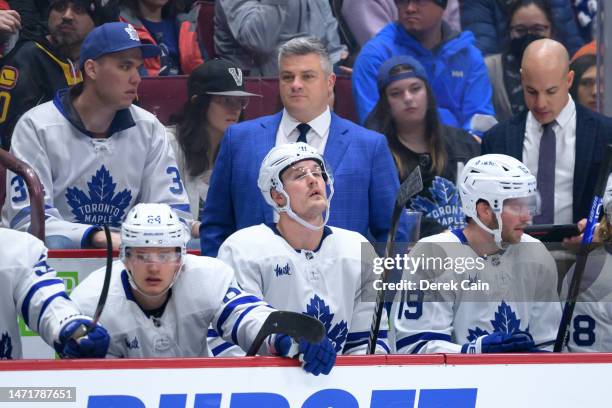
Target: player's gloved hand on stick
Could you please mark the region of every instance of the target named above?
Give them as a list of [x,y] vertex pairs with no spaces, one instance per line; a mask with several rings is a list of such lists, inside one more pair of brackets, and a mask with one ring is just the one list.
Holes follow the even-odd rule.
[[78,335],[78,330],[83,330],[84,327],[89,327],[91,323],[90,319],[81,318],[73,320],[64,325],[60,331],[59,336],[59,342],[55,344],[55,348],[60,357],[65,358],[105,358],[108,349],[110,340],[107,330],[98,324],[85,335],[74,339],[75,333]]
[[280,334],[275,336],[274,343],[274,353],[278,355],[292,358],[299,357],[304,370],[316,376],[322,373],[328,375],[336,361],[336,352],[330,340],[326,337],[319,343],[311,343],[302,339],[299,343],[289,336]]
[[497,332],[490,334],[481,336],[469,343],[467,343],[462,346],[461,353],[475,354],[486,353],[526,352],[530,351],[535,347],[532,336],[526,332],[503,333]]

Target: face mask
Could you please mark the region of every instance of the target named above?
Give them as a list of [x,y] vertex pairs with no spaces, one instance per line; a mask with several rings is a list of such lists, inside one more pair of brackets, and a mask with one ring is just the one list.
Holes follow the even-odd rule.
[[510,38],[510,51],[517,59],[520,63],[522,60],[523,54],[528,45],[532,42],[539,39],[544,38],[542,36],[529,33],[521,37],[515,38]]

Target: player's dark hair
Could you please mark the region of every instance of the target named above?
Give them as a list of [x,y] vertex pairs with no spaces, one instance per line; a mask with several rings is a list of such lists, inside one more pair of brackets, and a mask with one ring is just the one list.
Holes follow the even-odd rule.
[[[402,161],[402,152],[407,149],[400,141],[397,134],[397,127],[391,113],[391,109],[386,94],[388,86],[380,91],[378,102],[366,120],[365,127],[376,131],[385,135],[387,139],[391,153],[395,161],[400,176],[400,180],[404,180],[407,176],[410,169],[407,169]],[[432,160],[431,167],[433,171],[436,175],[442,175],[444,171],[447,160],[447,154],[443,138],[441,126],[437,110],[437,103],[435,99],[433,91],[427,81],[423,81],[427,95],[427,110],[424,118],[425,126],[425,134],[429,142],[429,151]],[[412,66],[405,64],[401,64],[392,68],[390,71],[391,76],[404,72],[412,71]]]

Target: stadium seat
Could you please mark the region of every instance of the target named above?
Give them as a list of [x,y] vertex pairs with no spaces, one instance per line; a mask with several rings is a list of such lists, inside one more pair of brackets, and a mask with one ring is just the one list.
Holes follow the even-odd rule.
[[216,55],[214,48],[214,1],[199,1],[194,5],[200,7],[198,15],[198,29],[199,37],[204,43],[204,45],[210,59],[214,58]]
[[[166,125],[170,124],[170,117],[182,108],[187,98],[186,81],[188,76],[175,76],[171,77],[147,77],[142,79],[139,89],[139,106],[155,114],[162,123]],[[277,112],[282,109],[279,94],[278,78],[267,78],[251,77],[246,79],[246,91],[262,95],[262,99],[255,97],[251,99],[245,111],[244,119],[252,119]],[[336,84],[335,112],[342,117],[357,122],[357,117],[351,90],[351,77],[338,77]]]

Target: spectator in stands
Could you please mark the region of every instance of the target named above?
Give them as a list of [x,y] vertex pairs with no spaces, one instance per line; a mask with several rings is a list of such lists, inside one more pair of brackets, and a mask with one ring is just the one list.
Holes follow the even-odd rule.
[[469,159],[480,154],[480,145],[464,130],[443,125],[439,121],[435,99],[424,68],[417,60],[409,56],[395,56],[384,62],[380,68],[377,82],[380,96],[377,104],[366,121],[366,127],[384,134],[387,140],[398,170],[400,181],[404,180],[416,166],[420,166],[424,187],[421,193],[409,201],[406,207],[423,212],[420,231],[421,237],[437,234],[449,228],[463,227],[465,221],[456,184],[459,171]]
[[[508,27],[509,23],[509,11],[516,0],[463,0],[461,15],[461,23],[464,30],[468,30],[474,33],[477,47],[486,55],[499,53],[508,48],[510,40]],[[559,29],[559,39],[572,54],[585,43],[579,33],[571,3],[567,0],[549,0],[553,18],[552,24]]]
[[[177,160],[178,166],[189,200],[193,218],[198,219],[201,211],[205,204],[210,178],[221,140],[226,129],[231,125],[239,122],[251,96],[261,96],[256,94],[245,92],[244,77],[241,69],[234,64],[225,60],[215,59],[206,62],[195,69],[189,77],[187,83],[188,99],[183,108],[172,120],[176,124],[167,128]],[[192,236],[199,237],[199,222],[194,222]]]
[[572,61],[573,61],[582,56],[591,54],[592,55],[596,55],[597,53],[597,46],[595,40],[594,40],[590,42],[581,47],[579,50],[574,53],[572,57]]
[[121,5],[120,21],[132,24],[138,32],[141,42],[158,45],[161,51],[161,56],[145,60],[144,69],[141,74],[149,76],[161,76],[185,74],[189,74],[208,57],[203,44],[201,44],[198,35],[197,22],[199,7],[193,7],[188,13],[184,13],[180,0],[162,0],[158,1],[140,0],[124,0]]
[[491,99],[492,91],[481,52],[474,45],[474,37],[470,32],[456,33],[441,19],[446,5],[446,0],[400,0],[396,2],[399,16],[398,21],[388,25],[364,46],[355,63],[352,80],[353,84],[353,93],[359,118],[362,123],[374,107],[378,99],[376,80],[380,65],[389,58],[396,55],[410,55],[417,59],[425,68],[438,103],[440,118],[444,124],[472,130],[471,121],[474,114],[494,115]]
[[0,0],[0,58],[8,53],[14,44],[13,38],[14,39],[18,38],[19,32],[21,28],[21,19],[18,12],[10,9],[10,7],[6,1]]
[[[383,27],[392,22],[397,21],[398,17],[396,2],[395,0],[343,0],[342,5],[342,15],[350,30],[361,47],[379,32]],[[443,20],[447,22],[452,29],[456,31],[461,31],[459,7],[459,0],[449,0],[445,11],[443,15]]]
[[52,0],[49,6],[49,15],[48,20],[49,34],[37,41],[27,41],[20,44],[6,57],[0,75],[3,80],[2,86],[9,96],[3,100],[5,115],[0,115],[0,135],[2,135],[2,147],[9,150],[13,129],[21,115],[34,106],[52,99],[57,90],[80,82],[82,78],[77,62],[81,45],[86,36],[95,26],[94,12],[96,3],[90,0]]
[[[591,54],[586,54],[573,61],[570,65],[570,70],[574,72],[574,79],[570,90],[570,94],[574,100],[594,111],[597,111],[597,106],[598,92],[596,84],[597,69],[596,66],[596,56]],[[599,93],[603,93],[603,87],[600,87]]]
[[[303,140],[318,150],[334,170],[335,180],[334,206],[329,221],[329,225],[356,231],[379,242],[386,241],[393,206],[399,185],[394,164],[385,139],[382,135],[362,128],[329,111],[329,97],[333,90],[335,80],[330,59],[322,42],[310,37],[292,39],[279,49],[280,93],[285,109],[277,114],[231,126],[226,130],[213,171],[206,205],[203,212],[200,232],[203,254],[215,255],[223,241],[236,230],[265,222],[275,222],[273,212],[261,195],[257,186],[259,165],[269,150],[275,146]],[[398,234],[399,240],[406,235],[402,225]]]
[[310,36],[320,39],[325,45],[333,65],[348,57],[347,47],[340,43],[337,22],[332,13],[328,0],[217,0],[215,4],[215,25],[214,42],[217,55],[238,65],[251,76],[276,76],[278,72],[277,58],[279,46],[292,38]]
[[[108,224],[117,230],[130,208],[140,201],[169,203],[191,227],[188,199],[183,187],[174,155],[163,126],[152,114],[132,105],[140,81],[139,68],[145,58],[159,54],[159,48],[150,44],[141,44],[134,28],[126,23],[108,23],[96,28],[87,36],[81,48],[79,67],[84,74],[84,82],[58,92],[53,100],[32,109],[24,114],[15,127],[12,150],[14,155],[35,169],[45,190],[46,240],[48,247],[66,247],[73,248],[104,247],[107,240],[99,225]],[[3,224],[26,232],[30,224],[30,201],[23,179],[8,171],[6,179],[8,196],[3,209]],[[117,232],[112,232],[113,247],[118,248],[120,239]]]
[[524,49],[533,41],[542,38],[551,38],[556,33],[552,23],[552,13],[547,0],[516,0],[509,14],[509,21],[510,41],[508,49],[500,54],[489,55],[485,59],[490,80],[493,87],[493,101],[496,117],[500,121],[508,119],[515,114],[526,110],[520,76],[520,68]]
[[533,224],[564,224],[577,222],[588,215],[594,190],[594,185],[602,159],[603,146],[612,142],[612,120],[575,103],[568,93],[575,74],[569,70],[569,58],[566,48],[560,43],[551,39],[541,39],[531,43],[525,51],[521,68],[521,76],[527,110],[490,129],[483,138],[482,153],[498,153],[510,155],[522,161],[537,178],[538,190],[542,197],[542,214],[534,217]]

